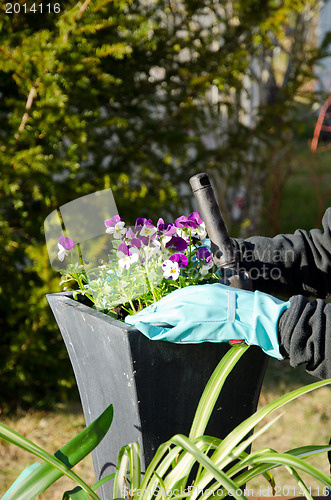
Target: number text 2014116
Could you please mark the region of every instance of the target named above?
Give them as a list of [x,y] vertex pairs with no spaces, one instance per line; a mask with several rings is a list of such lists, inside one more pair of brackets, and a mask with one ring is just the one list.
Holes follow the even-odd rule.
[[9,2],[5,4],[5,13],[8,14],[57,14],[61,13],[61,7],[60,3],[55,3],[51,2],[47,3],[40,2],[40,3],[36,2],[31,4],[25,3],[22,4],[17,2],[9,3]]

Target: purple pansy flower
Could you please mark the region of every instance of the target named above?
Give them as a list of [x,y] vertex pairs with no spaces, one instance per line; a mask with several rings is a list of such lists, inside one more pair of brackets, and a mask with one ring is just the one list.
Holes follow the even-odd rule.
[[68,237],[66,237],[62,235],[59,239],[58,244],[58,249],[59,247],[58,254],[58,258],[62,263],[67,255],[68,257],[68,252],[66,251],[70,251],[73,248],[74,244],[72,239]]
[[121,243],[118,247],[118,252],[120,252],[124,254],[125,255],[129,255],[129,248],[125,243]]
[[173,262],[177,262],[179,267],[181,268],[187,266],[188,262],[188,258],[183,254],[179,253],[178,253],[171,255],[169,258],[169,260]]
[[202,224],[203,222],[202,218],[200,217],[199,212],[193,212],[188,216],[188,220],[195,223],[198,226]]
[[205,276],[213,266],[213,262],[212,255],[208,248],[204,247],[199,247],[196,252],[196,256],[198,259],[203,261],[201,265],[200,271],[200,275]]
[[147,238],[147,242],[146,244],[148,244],[148,239],[155,239],[156,235],[157,229],[153,224],[152,220],[150,219],[143,218],[139,218],[136,220],[135,229],[137,231],[139,231],[141,238],[142,241],[145,245],[144,240],[142,239]]
[[196,256],[199,260],[203,259],[206,263],[209,263],[212,259],[212,255],[208,248],[206,247],[200,247],[197,249]]
[[166,228],[166,224],[165,224],[163,219],[161,218],[159,218],[156,226],[158,231],[162,231]]
[[188,217],[184,216],[179,216],[181,217],[176,218],[174,222],[175,226],[178,228],[186,227],[190,227],[188,223]]
[[174,224],[165,224],[163,219],[161,218],[160,218],[157,223],[157,230],[160,231],[164,232],[164,236],[168,236],[176,233],[176,228]]
[[142,226],[150,225],[154,227],[151,219],[141,218],[137,218],[135,225],[135,229],[138,230],[136,229],[140,230]]
[[192,228],[196,229],[203,222],[201,218],[200,217],[198,212],[192,212],[188,217],[184,216],[182,216],[178,217],[175,221],[175,226],[178,228],[186,227],[188,228]]
[[115,227],[115,225],[119,222],[123,222],[123,219],[118,216],[120,215],[116,215],[109,219],[108,219],[104,221],[105,225],[107,228],[111,227]]
[[165,224],[162,218],[161,220],[161,217],[158,221],[157,226],[157,230],[161,233],[159,236],[162,246],[165,247],[167,243],[171,240],[171,237],[175,234],[176,234],[177,230],[176,226],[173,224]]
[[166,228],[166,230],[163,236],[165,237],[169,237],[175,234],[177,230],[176,226],[173,224],[168,224]]
[[178,236],[172,236],[170,240],[166,245],[166,248],[173,248],[176,252],[180,252],[184,251],[188,247],[188,243],[182,238]]
[[126,241],[126,242],[132,246],[136,247],[137,248],[141,248],[142,244],[142,240],[139,238],[138,238],[136,234],[130,226],[125,235]]
[[142,243],[143,244],[141,239],[139,238],[133,238],[130,242],[131,245],[139,249],[140,248],[142,247]]
[[62,235],[59,239],[59,244],[65,248],[66,250],[70,250],[73,248],[74,244],[72,239],[68,237],[66,237]]

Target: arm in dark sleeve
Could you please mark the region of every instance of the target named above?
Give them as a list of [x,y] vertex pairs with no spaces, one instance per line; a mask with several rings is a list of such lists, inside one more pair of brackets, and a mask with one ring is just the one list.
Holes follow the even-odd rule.
[[282,315],[279,321],[278,330],[281,354],[286,358],[289,358],[291,366],[296,367],[305,363],[307,372],[314,376],[322,379],[331,378],[331,304],[326,304],[323,300],[319,299],[311,302],[303,296],[298,295],[290,298],[291,305]]
[[320,298],[324,298],[331,293],[331,208],[328,208],[322,220],[323,231],[315,229],[308,232],[299,229],[293,235],[279,235],[273,238],[261,237],[252,237],[245,240],[233,240],[240,267],[248,271],[252,280],[254,288],[269,293],[290,296],[299,294],[308,295],[313,295]]
[[[253,237],[244,241],[234,240],[235,246],[241,267],[248,271],[252,279],[254,289],[277,295],[290,297],[291,306],[281,316],[278,327],[279,338],[282,355],[290,360],[290,364],[295,367],[304,363],[308,372],[319,378],[331,378],[331,305],[324,302],[321,298],[326,298],[331,292],[331,207],[324,214],[322,223],[323,231],[315,229],[309,232],[298,230],[292,235],[279,235],[273,238]],[[304,295],[313,295],[320,298],[311,303]]]

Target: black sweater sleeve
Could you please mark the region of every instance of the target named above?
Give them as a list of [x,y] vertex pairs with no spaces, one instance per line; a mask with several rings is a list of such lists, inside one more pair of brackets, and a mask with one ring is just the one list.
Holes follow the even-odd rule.
[[[306,364],[307,371],[318,378],[331,378],[331,305],[324,302],[321,298],[326,298],[331,292],[331,207],[324,214],[322,223],[323,231],[315,229],[309,232],[298,230],[292,235],[279,235],[273,238],[253,237],[246,240],[235,240],[234,242],[241,267],[247,270],[251,276],[254,288],[284,297],[290,297],[291,306],[283,314],[279,322],[279,337],[282,354],[289,359],[292,366]],[[305,297],[313,295],[320,298],[312,302]]]
[[284,312],[279,321],[278,330],[281,354],[290,360],[290,364],[294,367],[304,364],[306,365],[306,370],[312,375],[322,379],[327,378],[331,378],[331,303],[326,304],[323,300],[319,299],[312,302],[302,295],[290,297],[291,306]]
[[292,235],[279,235],[273,238],[261,237],[252,237],[245,240],[234,240],[235,249],[241,266],[248,271],[253,282],[254,288],[268,293],[279,294],[287,297],[292,295],[301,294],[308,296],[314,295],[319,298],[326,298],[331,292],[331,207],[326,212],[322,220],[323,231],[315,229],[309,232],[298,230]]

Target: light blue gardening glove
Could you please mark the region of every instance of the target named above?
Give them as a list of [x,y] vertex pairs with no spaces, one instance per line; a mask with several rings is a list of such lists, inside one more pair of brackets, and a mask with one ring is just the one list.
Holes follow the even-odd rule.
[[125,321],[139,330],[151,340],[162,340],[180,344],[208,342],[227,342],[233,340],[243,340],[248,344],[260,346],[266,354],[279,359],[283,359],[280,353],[277,329],[279,317],[290,306],[290,302],[285,302],[259,291],[252,292],[230,287],[219,283],[189,286],[175,291],[134,315],[126,316]]

